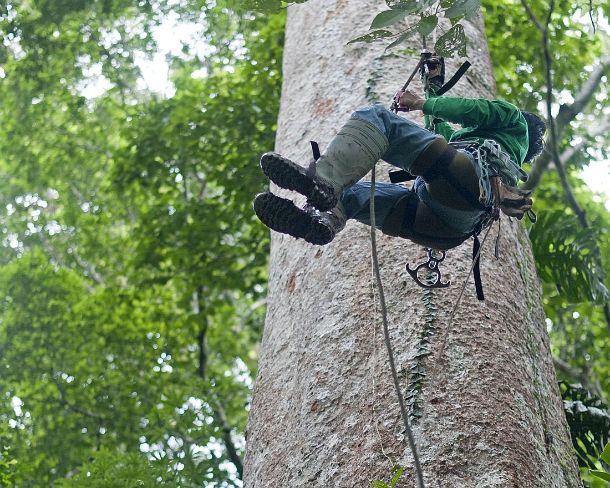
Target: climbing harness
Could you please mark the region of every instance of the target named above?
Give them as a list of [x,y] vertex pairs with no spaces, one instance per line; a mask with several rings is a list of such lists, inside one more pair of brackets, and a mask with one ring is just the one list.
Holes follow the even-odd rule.
[[[471,270],[474,276],[476,293],[479,300],[485,300],[480,273],[480,255],[481,245],[478,236],[483,230],[491,226],[493,222],[498,221],[498,233],[494,254],[498,258],[498,243],[500,232],[500,207],[504,210],[514,208],[513,214],[521,219],[519,207],[530,194],[516,188],[518,181],[527,181],[527,174],[501,147],[495,140],[487,139],[482,141],[478,140],[465,140],[448,143],[453,149],[463,151],[469,154],[480,169],[478,199],[473,195],[455,178],[449,172],[444,172],[443,176],[461,196],[475,208],[485,211],[483,217],[471,234],[474,240],[473,247],[473,264]],[[405,91],[418,71],[423,82],[426,95],[432,90],[435,96],[439,96],[450,90],[465,73],[471,65],[468,61],[464,62],[448,82],[439,87],[432,87],[428,78],[431,72],[431,66],[441,73],[436,75],[444,82],[444,60],[428,50],[422,50],[416,66],[401,91],[395,95],[391,107],[394,112],[410,110],[400,107],[400,94]],[[436,251],[431,248],[426,248],[427,260],[418,264],[412,268],[407,262],[406,270],[417,284],[424,288],[446,288],[451,281],[443,281],[439,265],[445,258],[445,251]],[[392,183],[414,180],[415,176],[403,170],[392,170],[389,174]],[[501,198],[502,190],[515,198],[511,201],[503,202]],[[525,214],[532,222],[536,222],[536,216],[530,207]],[[429,270],[425,280],[420,279],[419,271],[423,269]],[[426,125],[429,129],[432,124],[427,121]],[[435,171],[431,176],[437,176]]]
[[[465,140],[455,141],[450,143],[454,148],[465,151],[472,155],[476,162],[481,166],[482,172],[482,177],[488,178],[490,176],[500,176],[502,183],[508,186],[516,186],[519,181],[526,181],[529,175],[516,163],[511,158],[501,147],[495,140],[487,139],[481,142],[477,140]],[[481,198],[487,198],[487,195],[481,195]]]

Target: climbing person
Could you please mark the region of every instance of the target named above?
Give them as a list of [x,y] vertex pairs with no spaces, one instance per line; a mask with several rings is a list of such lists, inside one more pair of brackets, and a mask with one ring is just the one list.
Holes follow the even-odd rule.
[[[375,224],[384,234],[405,238],[427,247],[443,250],[455,247],[471,236],[475,236],[497,216],[499,211],[521,219],[532,208],[530,193],[516,188],[518,182],[528,176],[521,168],[522,164],[533,160],[543,149],[544,122],[535,115],[521,110],[506,101],[435,96],[435,89],[442,85],[444,74],[439,66],[430,64],[435,70],[426,81],[429,97],[425,99],[408,90],[396,93],[393,106],[398,111],[422,111],[434,130],[428,130],[378,104],[355,111],[331,141],[324,153],[307,168],[273,152],[263,154],[260,163],[264,174],[279,187],[298,192],[307,197],[307,203],[300,209],[292,201],[267,192],[258,194],[254,201],[254,210],[259,219],[271,229],[319,245],[329,244],[351,218],[370,226],[370,182],[359,181],[381,159],[401,169],[403,179],[415,179],[412,189],[393,183],[376,183],[374,191],[375,205]],[[447,122],[460,124],[462,129],[454,130]]]

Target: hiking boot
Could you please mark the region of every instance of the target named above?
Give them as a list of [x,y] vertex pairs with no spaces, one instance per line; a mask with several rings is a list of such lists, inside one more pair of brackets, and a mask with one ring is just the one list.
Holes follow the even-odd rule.
[[339,207],[335,207],[332,212],[320,212],[308,204],[302,209],[298,207],[290,200],[282,198],[267,191],[256,196],[253,204],[256,215],[266,226],[275,231],[297,238],[301,238],[312,244],[323,245],[330,243],[334,238],[345,226],[346,219]]
[[327,210],[334,207],[337,203],[338,197],[335,192],[332,184],[315,175],[310,174],[307,168],[303,167],[276,153],[269,152],[262,155],[260,165],[265,175],[272,181],[280,187],[297,192],[307,197],[308,201],[317,208],[321,210]]
[[336,206],[339,196],[345,188],[349,187],[366,175],[385,152],[389,146],[386,136],[373,124],[363,120],[351,118],[331,141],[327,149],[315,163],[315,171],[311,171],[275,153],[265,153],[261,159],[261,167],[266,176],[280,187],[299,192],[308,198],[308,203],[321,211],[327,211]]

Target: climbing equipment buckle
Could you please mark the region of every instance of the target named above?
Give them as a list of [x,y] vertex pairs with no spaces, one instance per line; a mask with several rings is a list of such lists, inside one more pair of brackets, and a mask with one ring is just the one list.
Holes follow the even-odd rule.
[[[445,251],[438,251],[430,248],[426,248],[427,254],[427,261],[423,262],[412,268],[410,266],[408,262],[406,265],[406,270],[414,280],[420,287],[431,289],[432,288],[444,288],[450,286],[451,280],[443,282],[439,264],[445,259],[446,253]],[[419,277],[419,271],[425,269],[431,273],[423,282]]]

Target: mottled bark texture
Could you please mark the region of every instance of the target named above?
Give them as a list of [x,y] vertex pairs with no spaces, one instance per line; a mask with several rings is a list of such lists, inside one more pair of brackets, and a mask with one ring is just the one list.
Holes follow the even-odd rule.
[[[403,269],[405,263],[423,259],[424,250],[404,240],[379,235],[378,243],[392,336],[403,392],[417,405],[414,431],[428,487],[458,488],[489,487],[540,488],[580,486],[550,354],[539,285],[526,232],[518,222],[503,218],[499,260],[493,257],[494,227],[482,253],[482,274],[487,300],[479,303],[470,283],[448,334],[448,341],[442,358],[437,357],[451,310],[471,264],[471,241],[449,252],[443,267],[453,283],[449,289],[430,292],[417,287]],[[321,248],[281,235],[273,234],[269,279],[268,311],[248,429],[244,476],[246,488],[294,487],[366,487],[371,480],[388,479],[392,462],[408,467],[399,486],[414,487],[413,460],[405,445],[398,404],[393,390],[372,283],[368,227],[352,221],[333,243]],[[312,0],[289,8],[284,63],[284,81],[276,150],[305,164],[310,157],[308,140],[315,139],[324,147],[354,109],[377,101],[387,104],[413,68],[416,58],[384,52],[382,43],[346,45],[348,40],[363,32],[382,5],[372,0]],[[468,26],[469,54],[475,65],[452,91],[455,95],[492,98],[495,88],[481,22]],[[378,178],[385,179],[387,165],[379,165]],[[455,71],[459,60],[449,60],[448,73]],[[412,48],[419,50],[421,45],[413,41]]]

